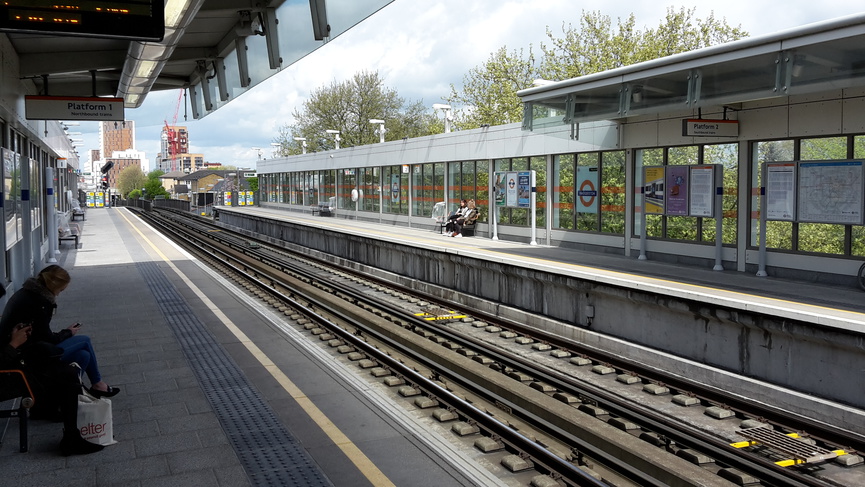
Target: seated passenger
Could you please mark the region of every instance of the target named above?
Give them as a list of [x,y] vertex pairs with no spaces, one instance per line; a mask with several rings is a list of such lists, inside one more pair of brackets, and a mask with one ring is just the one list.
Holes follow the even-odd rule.
[[468,203],[466,199],[460,199],[460,206],[453,212],[449,216],[445,227],[446,231],[445,235],[449,237],[453,235],[455,228],[454,226],[457,219],[461,218],[468,209],[467,203]]
[[454,220],[453,225],[454,230],[450,236],[457,237],[462,237],[461,231],[466,222],[476,217],[477,210],[475,205],[475,201],[473,199],[468,201],[467,208],[463,215]]
[[76,323],[58,332],[51,332],[50,323],[56,309],[56,298],[68,285],[71,279],[67,271],[58,265],[49,265],[40,272],[37,277],[28,279],[19,290],[10,297],[0,319],[0,336],[10,336],[13,327],[19,323],[32,323],[32,330],[27,341],[21,348],[22,355],[32,357],[39,354],[39,349],[44,349],[40,344],[55,345],[63,349],[60,361],[65,364],[77,363],[87,375],[91,384],[90,392],[97,397],[111,397],[119,393],[119,388],[108,386],[102,379],[90,338],[84,335],[78,335],[81,325]]
[[[33,393],[34,405],[30,413],[32,418],[63,421],[63,436],[60,443],[61,453],[65,456],[94,453],[103,450],[103,446],[91,443],[82,438],[77,423],[78,395],[81,390],[77,369],[57,361],[50,363],[46,360],[34,367],[21,353],[21,348],[29,339],[33,325],[20,323],[12,327],[9,334],[3,334],[0,339],[0,369],[17,369],[23,371]],[[21,390],[22,395],[27,391]]]

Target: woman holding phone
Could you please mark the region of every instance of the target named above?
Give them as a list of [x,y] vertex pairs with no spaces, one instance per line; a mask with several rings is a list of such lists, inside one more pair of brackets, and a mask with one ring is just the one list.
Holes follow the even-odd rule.
[[21,288],[9,298],[0,320],[0,336],[9,336],[14,326],[20,323],[30,323],[32,327],[28,340],[20,347],[24,355],[41,355],[60,354],[59,359],[64,364],[77,363],[86,374],[91,384],[90,392],[97,397],[111,397],[119,393],[119,388],[109,386],[102,379],[90,338],[85,335],[77,335],[82,325],[77,323],[54,333],[49,326],[57,307],[56,298],[69,284],[71,279],[67,271],[58,265],[48,265],[36,277],[26,280]]

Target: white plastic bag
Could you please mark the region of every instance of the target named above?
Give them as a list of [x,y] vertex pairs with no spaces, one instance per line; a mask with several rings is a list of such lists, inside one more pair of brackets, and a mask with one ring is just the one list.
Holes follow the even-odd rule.
[[78,404],[77,423],[82,437],[89,442],[105,446],[117,443],[113,437],[113,418],[111,400],[104,398],[97,398],[87,393],[83,392],[78,397]]

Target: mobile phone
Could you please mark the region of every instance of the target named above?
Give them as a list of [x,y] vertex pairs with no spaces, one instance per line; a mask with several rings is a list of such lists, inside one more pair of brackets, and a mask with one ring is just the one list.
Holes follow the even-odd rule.
[[72,326],[75,328],[79,328],[83,325],[81,323],[77,322]]

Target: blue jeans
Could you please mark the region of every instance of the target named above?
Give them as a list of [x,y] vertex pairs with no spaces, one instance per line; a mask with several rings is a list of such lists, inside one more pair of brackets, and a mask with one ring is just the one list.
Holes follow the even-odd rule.
[[101,375],[99,371],[95,353],[92,346],[89,336],[79,334],[71,337],[57,344],[59,347],[63,348],[63,353],[61,357],[61,361],[68,364],[73,362],[77,363],[80,367],[87,375],[92,385],[101,381]]

